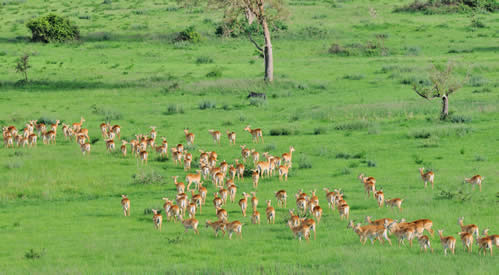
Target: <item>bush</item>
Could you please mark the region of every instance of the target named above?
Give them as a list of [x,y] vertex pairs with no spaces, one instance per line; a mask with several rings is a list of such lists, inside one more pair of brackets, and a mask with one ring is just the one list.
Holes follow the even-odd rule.
[[396,12],[422,12],[426,14],[445,13],[451,13],[474,10],[475,9],[483,9],[487,11],[492,12],[499,10],[499,3],[495,0],[429,0],[425,2],[419,0],[415,0],[415,1],[405,6],[399,7],[394,10]]
[[203,110],[207,109],[216,108],[216,103],[211,101],[206,100],[204,101],[203,101],[198,104],[199,108],[199,109]]
[[202,38],[200,34],[196,31],[194,26],[189,26],[188,28],[180,32],[175,39],[176,42],[182,41],[186,41],[194,43],[196,43],[200,42]]
[[25,258],[28,259],[32,260],[41,258],[44,254],[45,253],[45,249],[42,249],[41,253],[36,251],[32,248],[24,254]]
[[252,107],[253,106],[259,107],[262,106],[266,104],[266,100],[263,98],[251,98],[249,103]]
[[338,130],[359,130],[368,128],[369,124],[367,121],[361,120],[363,121],[357,121],[345,123],[335,126],[335,129]]
[[180,113],[183,114],[184,112],[183,106],[179,104],[170,104],[167,109],[167,110],[164,114],[168,115]]
[[[234,20],[219,23],[216,27],[215,32],[216,36],[230,37],[235,38],[249,34],[263,34],[263,29],[259,24],[255,23],[249,25],[247,20],[244,16],[240,16]],[[283,32],[287,31],[288,27],[283,21],[276,20],[270,23],[269,29],[273,35]]]
[[409,133],[409,137],[412,137],[416,139],[426,139],[430,138],[431,134],[429,131],[422,129],[424,130],[416,130]]
[[211,70],[211,71],[206,74],[206,77],[213,78],[220,78],[222,76],[222,72],[221,68],[217,67],[216,67]]
[[32,32],[32,36],[31,40],[34,42],[42,42],[46,43],[53,42],[63,42],[67,41],[76,40],[80,38],[79,28],[75,25],[69,21],[69,19],[53,14],[48,15],[30,20],[26,25],[30,30]]
[[263,150],[266,152],[270,152],[276,150],[276,145],[274,144],[269,144],[265,145],[265,146]]
[[292,135],[293,133],[293,131],[289,129],[283,128],[275,128],[270,130],[270,135],[273,136],[285,136]]
[[207,56],[201,56],[196,59],[196,64],[209,64],[214,62],[212,58]]
[[298,167],[301,169],[308,169],[312,168],[312,164],[311,162],[306,155],[303,154],[299,156],[298,163]]
[[132,176],[132,184],[144,184],[144,185],[148,184],[163,183],[164,179],[164,177],[158,173],[154,171],[146,172],[142,171],[138,173],[133,175]]
[[450,122],[455,123],[468,123],[472,121],[473,120],[469,117],[460,115],[452,115],[449,120]]
[[314,135],[319,135],[324,134],[326,133],[326,129],[321,127],[317,127],[319,128],[315,128],[313,132]]

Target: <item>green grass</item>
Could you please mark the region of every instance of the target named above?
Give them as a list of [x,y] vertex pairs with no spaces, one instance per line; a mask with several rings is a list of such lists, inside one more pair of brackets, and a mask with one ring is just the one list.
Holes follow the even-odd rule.
[[[158,273],[162,272],[295,273],[407,273],[437,272],[442,273],[493,274],[497,268],[497,256],[487,257],[465,253],[459,240],[455,256],[444,257],[438,237],[432,238],[435,254],[420,254],[417,242],[413,248],[375,244],[362,246],[357,237],[327,206],[322,188],[342,188],[351,209],[351,218],[362,222],[365,216],[434,220],[434,228],[457,238],[459,215],[496,235],[499,230],[498,213],[498,100],[497,14],[484,14],[480,16],[486,27],[470,30],[470,19],[466,14],[429,15],[391,12],[394,8],[410,1],[364,1],[306,2],[288,1],[291,13],[288,31],[276,34],[273,40],[276,80],[271,86],[263,83],[263,60],[254,55],[254,47],[245,39],[222,39],[215,36],[215,23],[222,15],[200,9],[179,9],[174,1],[86,1],[79,3],[34,0],[30,1],[6,1],[0,8],[0,126],[14,125],[21,129],[28,120],[42,118],[47,121],[76,122],[83,116],[91,138],[100,137],[99,124],[107,120],[122,127],[122,138],[129,140],[136,134],[148,134],[151,126],[157,126],[158,137],[165,136],[171,147],[185,141],[183,129],[188,128],[197,135],[193,155],[198,149],[213,150],[230,163],[241,155],[239,146],[229,146],[224,133],[221,145],[214,145],[208,129],[236,131],[238,144],[279,155],[293,145],[296,149],[288,183],[279,182],[277,178],[261,180],[257,193],[260,213],[265,213],[264,200],[271,199],[275,208],[274,190],[286,189],[289,195],[288,208],[295,208],[293,196],[302,187],[306,193],[316,188],[325,214],[317,231],[317,240],[299,243],[286,226],[287,209],[277,209],[276,224],[255,226],[242,216],[237,205],[228,204],[229,219],[243,221],[243,240],[215,237],[211,229],[204,228],[205,219],[216,219],[210,200],[199,216],[201,235],[184,234],[182,225],[164,222],[162,232],[155,231],[147,209],[161,207],[163,197],[173,198],[176,193],[170,176],[185,177],[185,172],[170,161],[161,161],[151,152],[148,166],[142,166],[133,158],[107,153],[102,138],[93,145],[91,156],[83,157],[75,144],[64,139],[60,128],[57,145],[39,145],[35,148],[0,149],[0,271],[7,273]],[[471,77],[464,87],[450,97],[451,121],[439,122],[440,101],[428,102],[416,95],[408,83],[427,80],[431,61],[443,64],[450,60],[457,62],[459,75],[464,78],[469,69]],[[31,17],[50,12],[68,16],[80,26],[83,41],[66,44],[34,44],[27,42],[28,32],[24,25]],[[357,175],[362,172],[375,177],[386,198],[404,197],[403,213],[378,208],[374,200],[366,200]],[[388,55],[370,54],[339,55],[327,52],[333,44],[361,51],[382,33]],[[15,60],[25,52],[31,53],[30,84],[17,85],[21,76],[15,73]],[[176,35],[193,24],[203,37],[197,44],[174,42]],[[435,189],[424,190],[418,169],[423,166],[435,172]],[[464,178],[476,174],[485,176],[481,192],[471,193],[471,186],[462,184]],[[252,144],[251,136],[243,130],[246,125],[263,129],[266,144]],[[120,204],[121,194],[127,194],[131,201],[131,217],[123,217]],[[245,99],[249,91],[266,92],[267,101],[252,101]],[[238,193],[252,191],[251,178],[238,183]],[[377,9],[377,18],[369,16],[369,7]],[[214,191],[213,185],[207,184],[211,195]]]

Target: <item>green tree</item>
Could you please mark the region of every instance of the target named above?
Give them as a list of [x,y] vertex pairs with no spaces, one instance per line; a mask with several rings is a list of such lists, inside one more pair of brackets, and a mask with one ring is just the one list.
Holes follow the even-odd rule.
[[31,67],[31,66],[29,63],[29,59],[30,55],[26,53],[17,60],[16,67],[16,72],[24,75],[24,81],[26,82],[28,81],[28,77],[27,72]]

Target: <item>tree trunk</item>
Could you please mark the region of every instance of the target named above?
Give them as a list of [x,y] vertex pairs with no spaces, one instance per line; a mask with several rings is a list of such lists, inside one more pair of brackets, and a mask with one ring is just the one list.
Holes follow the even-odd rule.
[[442,108],[440,120],[445,120],[448,116],[448,97],[447,95],[443,95],[442,98]]
[[265,81],[270,82],[274,81],[273,80],[273,58],[272,47],[269,28],[267,23],[265,19],[264,18],[261,22],[264,32],[265,45],[264,49],[265,69]]

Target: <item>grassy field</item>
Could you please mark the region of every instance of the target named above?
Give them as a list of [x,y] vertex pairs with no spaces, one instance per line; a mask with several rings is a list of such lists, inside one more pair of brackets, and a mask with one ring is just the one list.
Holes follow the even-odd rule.
[[[39,145],[35,148],[0,149],[0,273],[165,273],[169,272],[282,273],[437,273],[490,274],[498,272],[497,256],[478,256],[476,245],[472,254],[465,253],[458,237],[458,215],[496,235],[499,230],[499,168],[499,82],[498,13],[477,15],[485,27],[473,28],[469,14],[424,15],[420,13],[392,13],[393,9],[410,1],[287,1],[292,16],[286,21],[289,30],[274,34],[275,84],[264,84],[262,59],[254,55],[254,47],[245,39],[220,38],[213,34],[222,14],[200,8],[179,9],[174,1],[54,1],[4,1],[0,9],[0,125],[23,127],[28,120],[41,119],[75,123],[82,115],[92,138],[101,137],[93,146],[91,155],[83,157],[75,142],[65,141],[60,130],[56,145]],[[205,219],[217,219],[209,199],[203,213],[196,215],[202,226],[199,236],[183,233],[182,225],[164,221],[162,233],[154,230],[149,209],[162,207],[162,197],[174,198],[175,188],[170,176],[186,177],[182,168],[151,153],[148,166],[140,165],[135,158],[106,152],[98,124],[107,120],[122,126],[122,138],[129,140],[136,134],[148,134],[152,125],[172,145],[185,142],[184,127],[197,134],[193,153],[200,149],[217,151],[220,160],[231,162],[240,156],[240,144],[279,156],[294,145],[293,167],[287,184],[275,178],[261,180],[257,192],[262,219],[267,198],[277,207],[273,192],[285,188],[289,194],[288,208],[277,209],[276,225],[252,225],[235,204],[226,204],[230,219],[243,221],[243,239],[215,238],[212,230],[204,227]],[[431,240],[436,253],[421,254],[416,241],[412,248],[393,245],[361,245],[356,234],[326,204],[323,188],[341,188],[351,209],[350,218],[363,223],[365,216],[433,220],[435,229],[445,229],[444,234],[458,238],[456,255],[445,257],[437,235]],[[415,94],[408,83],[427,79],[431,63],[444,64],[453,60],[462,79],[469,71],[469,79],[461,89],[450,97],[451,120],[439,121],[440,101],[427,102]],[[295,208],[294,195],[300,189],[317,190],[324,213],[314,241],[298,243],[286,225],[289,207]],[[29,43],[26,23],[30,18],[52,12],[67,16],[81,27],[82,41],[65,44]],[[387,198],[404,197],[403,212],[378,207],[373,199],[366,199],[357,177],[360,172],[376,177]],[[14,62],[24,53],[31,53],[30,83],[19,85]],[[176,33],[193,24],[204,38],[199,44],[171,42]],[[237,146],[230,146],[224,134],[221,145],[214,145],[208,129],[237,132]],[[424,189],[418,169],[423,166],[435,172],[435,190]],[[264,129],[265,144],[252,144],[251,136],[242,130],[247,125]],[[463,178],[478,174],[485,177],[481,192],[463,184]],[[378,42],[382,36],[386,55],[364,53],[365,44]],[[359,51],[350,56],[328,53],[332,43]],[[131,217],[123,217],[119,195],[127,194],[131,201]],[[267,102],[251,102],[245,98],[249,91],[266,92]],[[238,182],[238,193],[254,191],[250,179]],[[135,181],[134,176],[155,176],[155,181]],[[269,132],[284,129],[288,135],[271,136]],[[377,9],[377,17],[370,16],[369,8]],[[216,191],[208,184],[209,195]],[[214,108],[199,108],[213,103]]]

